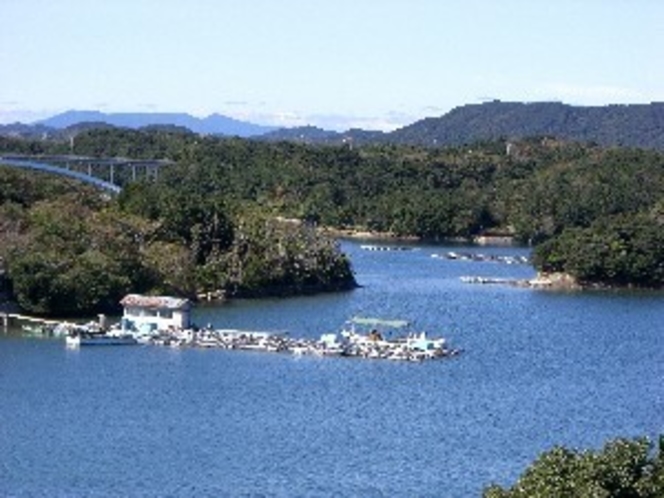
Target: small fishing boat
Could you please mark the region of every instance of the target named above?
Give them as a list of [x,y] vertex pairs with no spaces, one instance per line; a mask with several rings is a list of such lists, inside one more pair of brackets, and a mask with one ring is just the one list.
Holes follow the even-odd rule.
[[22,333],[25,335],[34,336],[49,336],[53,334],[54,325],[49,324],[45,323],[28,323],[21,326]]
[[354,317],[347,322],[340,334],[341,339],[335,341],[334,334],[327,334],[321,338],[321,342],[328,345],[337,344],[342,348],[344,356],[416,361],[443,357],[457,354],[458,350],[448,348],[445,339],[441,337],[434,339],[429,338],[425,332],[414,332],[404,333],[410,326],[410,322],[403,320],[387,320],[376,318]]
[[84,328],[73,328],[66,337],[66,346],[76,348],[82,346],[106,346],[133,345],[139,344],[137,340],[132,334],[118,333],[110,333],[100,330],[92,330]]

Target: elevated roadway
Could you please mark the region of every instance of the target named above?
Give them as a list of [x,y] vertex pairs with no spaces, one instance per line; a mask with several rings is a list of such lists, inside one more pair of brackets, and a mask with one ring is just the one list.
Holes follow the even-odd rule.
[[[148,171],[153,171],[155,178],[159,167],[173,163],[166,160],[140,160],[121,158],[95,158],[82,156],[62,155],[30,155],[6,154],[0,156],[0,165],[4,165],[18,168],[29,169],[70,177],[97,187],[111,193],[116,194],[121,191],[121,187],[114,182],[115,167],[132,167],[132,180],[136,180],[136,167],[143,167]],[[110,182],[93,175],[92,167],[108,167]],[[69,168],[73,167],[87,167],[88,174]]]

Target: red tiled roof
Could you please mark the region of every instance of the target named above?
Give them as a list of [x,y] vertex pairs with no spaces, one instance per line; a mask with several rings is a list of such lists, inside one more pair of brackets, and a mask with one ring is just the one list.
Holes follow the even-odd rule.
[[120,304],[126,307],[132,306],[133,307],[172,309],[181,309],[189,307],[190,303],[188,299],[166,296],[147,296],[136,294],[127,294],[120,302]]

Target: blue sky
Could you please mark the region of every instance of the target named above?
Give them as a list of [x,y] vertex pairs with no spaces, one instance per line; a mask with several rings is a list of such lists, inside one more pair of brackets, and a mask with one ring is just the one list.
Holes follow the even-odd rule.
[[339,130],[355,127],[390,130],[429,116],[439,116],[458,106],[493,99],[512,101],[558,101],[579,105],[664,101],[664,1],[658,0],[101,0],[0,0],[0,122],[31,121],[70,109],[93,109],[108,112],[186,112],[199,116],[218,113],[261,124],[292,126],[307,124]]

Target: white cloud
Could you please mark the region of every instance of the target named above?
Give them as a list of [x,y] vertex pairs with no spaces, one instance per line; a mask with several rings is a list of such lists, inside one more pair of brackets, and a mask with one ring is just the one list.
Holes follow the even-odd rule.
[[626,103],[634,103],[644,101],[644,96],[639,92],[629,88],[607,85],[577,85],[565,83],[553,83],[544,86],[536,92],[539,99],[561,101],[566,103],[580,105],[600,105]]
[[436,105],[430,105],[422,108],[422,110],[425,114],[427,116],[439,116],[445,114],[449,109],[444,108]]
[[382,116],[362,116],[348,115],[326,114],[319,114],[307,116],[311,123],[325,129],[339,131],[346,131],[350,129],[359,129],[377,131],[391,131],[403,125],[403,116],[389,113]]
[[390,131],[411,123],[417,119],[405,114],[396,112],[388,113],[382,116],[363,116],[336,114],[306,114],[293,111],[257,112],[246,111],[244,112],[230,112],[229,115],[234,118],[258,124],[279,127],[315,126],[323,129],[341,132],[354,128],[367,130]]
[[43,111],[35,111],[23,109],[4,108],[0,103],[0,124],[11,124],[19,122],[21,123],[28,124],[52,116],[56,112],[41,110]]
[[294,127],[307,125],[312,123],[307,122],[306,118],[295,112],[289,111],[279,111],[272,113],[263,113],[256,115],[260,117],[261,121],[271,126],[286,127]]

